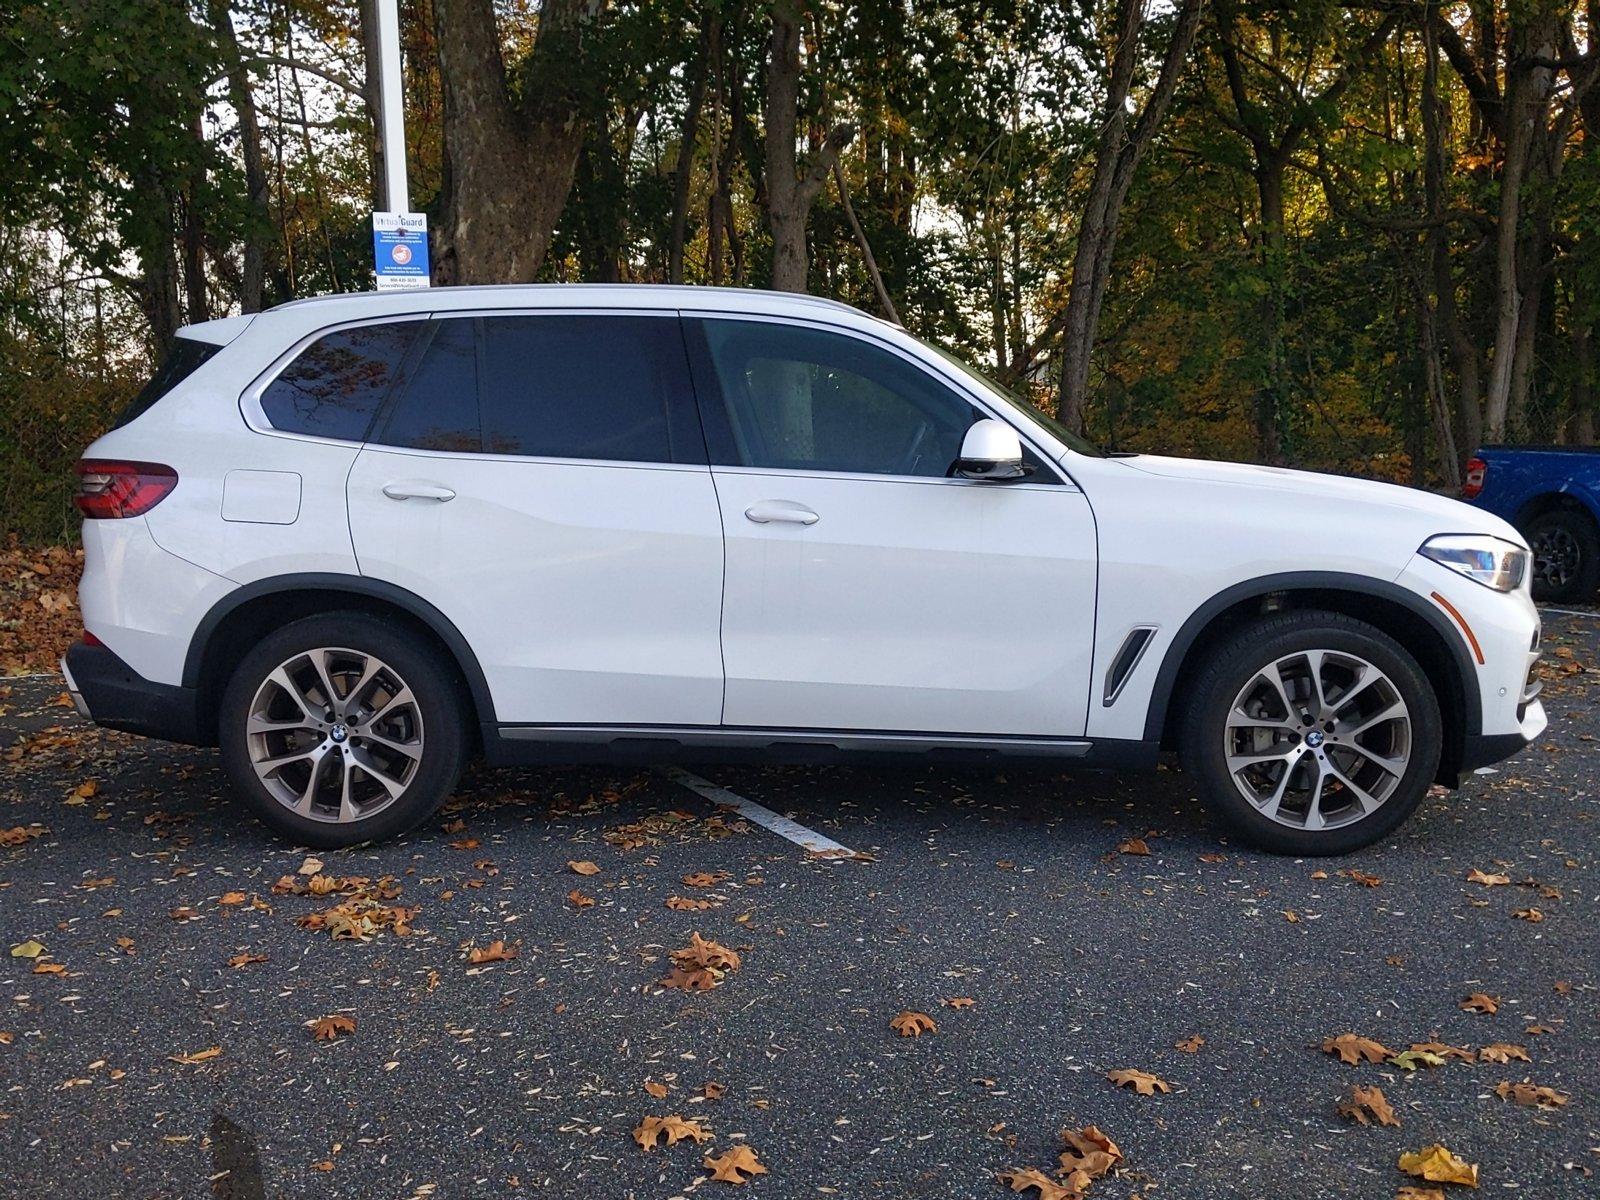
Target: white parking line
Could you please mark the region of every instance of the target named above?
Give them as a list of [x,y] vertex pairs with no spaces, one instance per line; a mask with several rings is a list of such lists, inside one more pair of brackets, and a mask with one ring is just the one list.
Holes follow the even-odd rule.
[[1576,616],[1594,619],[1600,619],[1600,611],[1571,610],[1544,606],[1540,606],[1540,613],[1551,613],[1568,616]]
[[738,812],[744,818],[801,846],[814,856],[829,859],[871,859],[869,855],[861,854],[751,800],[678,767],[669,766],[658,769],[659,774],[717,804]]

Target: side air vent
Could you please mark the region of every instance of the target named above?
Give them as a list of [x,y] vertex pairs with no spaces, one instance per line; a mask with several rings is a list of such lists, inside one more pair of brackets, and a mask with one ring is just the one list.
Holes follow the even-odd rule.
[[1114,704],[1127,680],[1131,675],[1156,632],[1156,626],[1137,626],[1130,631],[1114,657],[1106,675],[1103,696],[1103,705],[1108,707]]

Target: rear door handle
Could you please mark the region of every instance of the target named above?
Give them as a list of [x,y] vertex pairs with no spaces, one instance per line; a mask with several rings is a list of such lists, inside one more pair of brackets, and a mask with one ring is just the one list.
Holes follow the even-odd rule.
[[809,526],[818,522],[819,514],[795,502],[783,500],[766,500],[755,503],[744,511],[747,519],[757,524],[778,523],[791,523]]
[[456,492],[448,487],[416,481],[399,481],[384,485],[382,491],[385,496],[394,500],[423,499],[445,502],[455,498]]

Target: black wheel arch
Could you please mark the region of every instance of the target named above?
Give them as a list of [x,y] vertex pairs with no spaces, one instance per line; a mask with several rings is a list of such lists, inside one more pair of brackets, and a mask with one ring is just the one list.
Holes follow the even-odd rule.
[[1443,613],[1415,592],[1381,579],[1338,572],[1290,572],[1261,577],[1236,584],[1211,597],[1191,613],[1167,647],[1158,670],[1146,716],[1145,739],[1173,749],[1182,715],[1171,703],[1183,680],[1198,672],[1211,649],[1243,623],[1266,613],[1298,608],[1317,608],[1359,618],[1402,642],[1436,684],[1445,736],[1438,781],[1453,785],[1461,772],[1466,746],[1481,735],[1482,707],[1476,672],[1466,644]]
[[468,724],[480,732],[496,728],[495,712],[487,681],[475,652],[451,620],[435,606],[411,592],[387,581],[337,573],[298,573],[261,580],[241,586],[217,602],[196,627],[185,658],[183,685],[196,691],[203,720],[212,724],[199,732],[208,743],[214,743],[217,705],[229,675],[251,645],[266,633],[300,617],[335,611],[356,611],[385,615],[410,625],[434,643],[459,672],[475,709]]
[[1554,512],[1570,513],[1576,515],[1600,536],[1600,519],[1596,515],[1594,508],[1581,497],[1569,491],[1552,491],[1538,494],[1524,502],[1519,508],[1512,523],[1525,534],[1527,525],[1538,518]]

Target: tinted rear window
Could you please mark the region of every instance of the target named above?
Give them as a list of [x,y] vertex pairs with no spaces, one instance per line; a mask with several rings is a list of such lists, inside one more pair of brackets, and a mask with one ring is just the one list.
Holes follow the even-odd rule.
[[348,328],[329,333],[311,344],[268,385],[261,397],[261,407],[274,428],[282,431],[350,441],[363,441],[371,422],[394,382],[404,358],[423,321],[398,321]]
[[483,375],[480,397],[485,451],[493,453],[566,458],[656,462],[672,462],[668,412],[669,392],[687,368],[677,318],[553,316],[485,317]]
[[379,440],[389,445],[429,450],[476,453],[481,451],[474,318],[453,318],[438,322],[428,344]]
[[222,347],[198,340],[180,337],[175,338],[161,364],[152,377],[119,416],[113,428],[121,428],[139,417],[219,351]]

